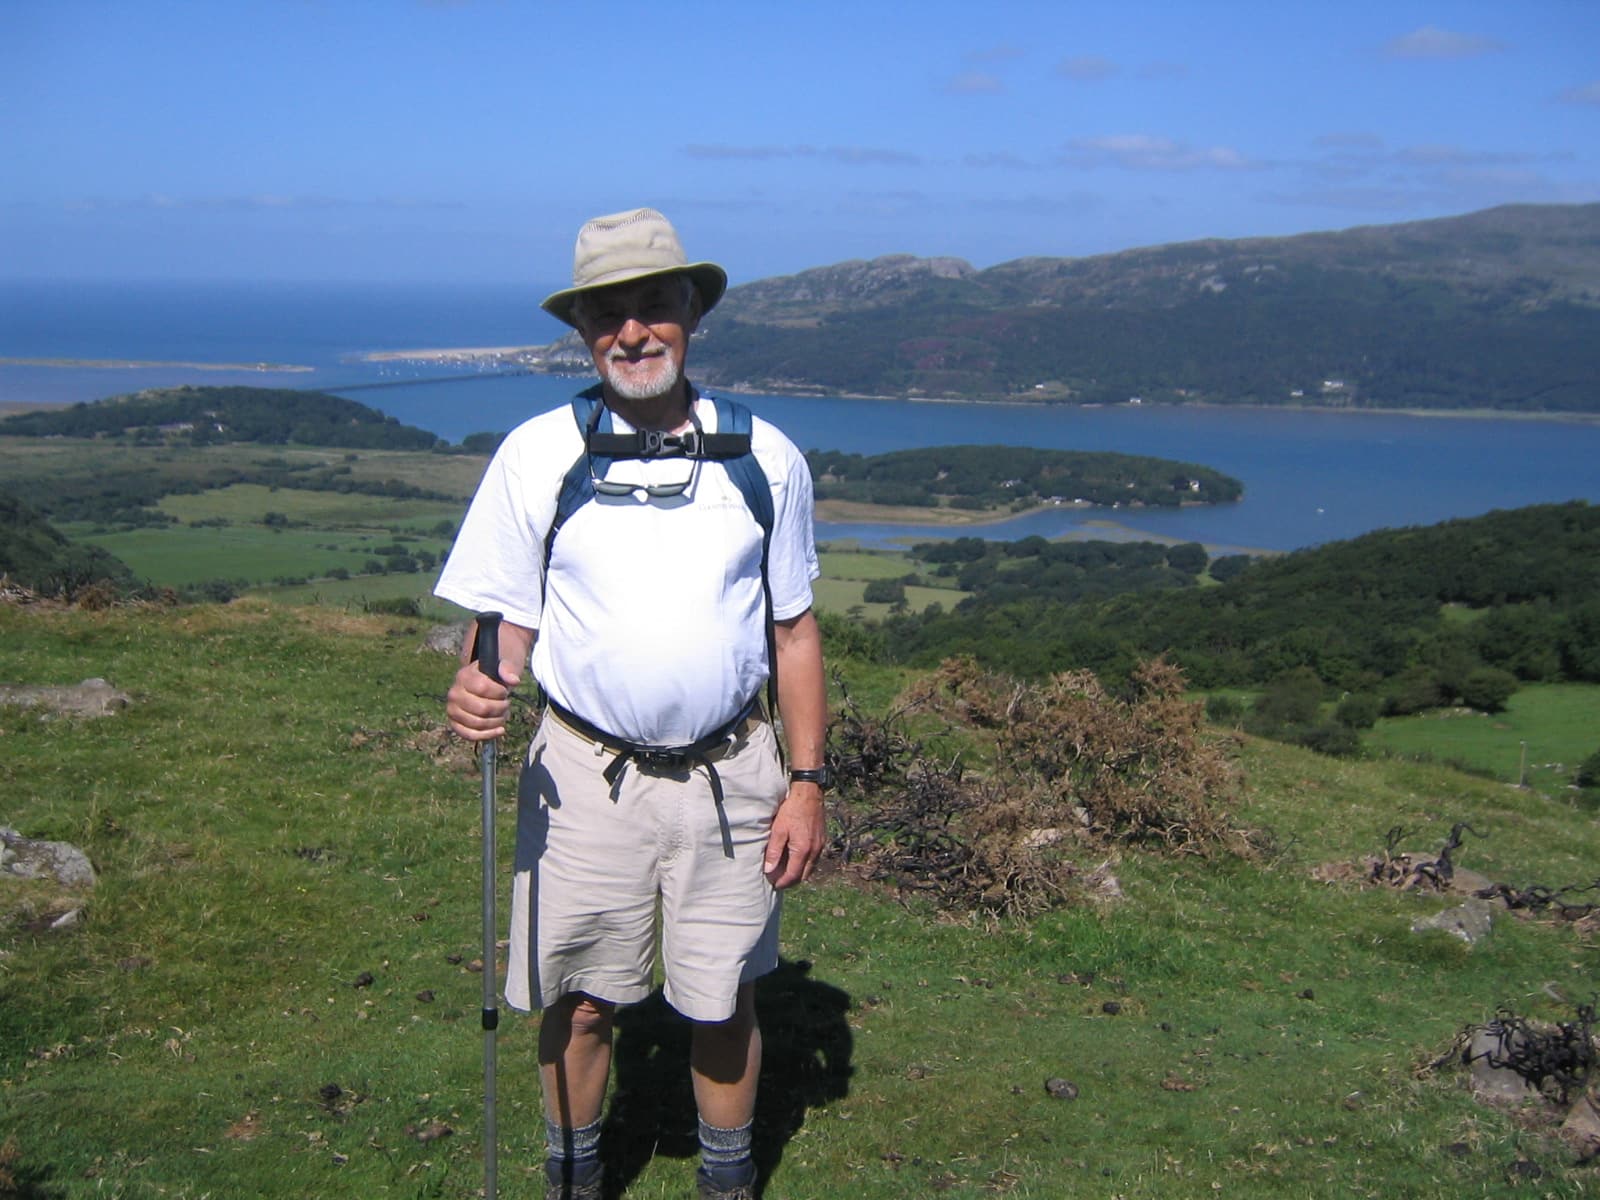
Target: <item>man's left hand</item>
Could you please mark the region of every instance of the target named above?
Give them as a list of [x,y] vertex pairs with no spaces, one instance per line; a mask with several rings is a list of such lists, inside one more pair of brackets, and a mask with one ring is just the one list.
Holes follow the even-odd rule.
[[822,789],[815,783],[793,782],[774,816],[764,859],[764,872],[775,889],[782,890],[809,878],[826,844],[826,820]]

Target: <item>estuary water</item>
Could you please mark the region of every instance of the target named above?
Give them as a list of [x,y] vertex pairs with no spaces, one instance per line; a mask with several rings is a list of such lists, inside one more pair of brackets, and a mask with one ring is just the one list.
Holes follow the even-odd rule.
[[[1084,408],[749,395],[742,398],[802,447],[874,454],[913,446],[991,444],[1122,452],[1204,464],[1243,480],[1246,494],[1237,504],[1176,510],[1059,508],[980,526],[944,527],[818,523],[818,537],[879,544],[974,534],[995,538],[1039,536],[1152,537],[1202,542],[1215,552],[1296,549],[1388,527],[1426,524],[1539,502],[1600,499],[1600,421],[1412,416],[1364,412],[1136,406]],[[470,433],[506,430],[535,413],[562,403],[586,380],[536,375],[496,375],[414,363],[368,363],[360,356],[367,351],[528,344],[552,340],[564,329],[536,309],[543,288],[393,285],[89,284],[0,283],[0,358],[157,361],[190,364],[291,364],[304,371],[202,370],[194,366],[97,368],[0,364],[0,401],[83,401],[153,386],[229,383],[326,389],[361,402],[456,443]]]

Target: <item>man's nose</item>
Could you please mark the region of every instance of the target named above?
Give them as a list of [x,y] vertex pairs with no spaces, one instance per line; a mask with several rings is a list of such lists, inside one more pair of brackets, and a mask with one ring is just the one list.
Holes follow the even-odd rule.
[[616,340],[622,345],[628,347],[640,346],[648,343],[652,336],[649,328],[636,317],[629,315],[617,331]]

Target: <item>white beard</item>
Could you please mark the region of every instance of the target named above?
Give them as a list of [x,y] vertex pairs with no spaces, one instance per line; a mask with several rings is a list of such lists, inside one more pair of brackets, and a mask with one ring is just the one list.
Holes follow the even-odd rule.
[[[608,356],[606,381],[617,394],[627,400],[638,402],[653,400],[665,395],[676,387],[681,376],[678,366],[670,353],[664,353],[657,357],[630,365],[626,355],[615,354]],[[640,366],[648,368],[641,371]]]

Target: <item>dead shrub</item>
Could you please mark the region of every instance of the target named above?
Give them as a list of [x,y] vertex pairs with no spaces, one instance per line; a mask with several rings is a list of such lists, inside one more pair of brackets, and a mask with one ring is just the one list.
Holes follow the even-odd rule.
[[[834,806],[834,848],[843,860],[860,864],[870,877],[929,895],[945,909],[1024,917],[1104,890],[1105,862],[1086,870],[1077,857],[1101,859],[1116,845],[1147,844],[1199,854],[1223,847],[1249,854],[1249,839],[1231,828],[1221,805],[1234,793],[1236,773],[1218,746],[1202,737],[1202,707],[1182,699],[1182,673],[1160,661],[1140,666],[1125,695],[1113,696],[1089,672],[1073,672],[1036,685],[980,670],[969,658],[947,661],[881,719],[864,715],[847,694],[829,733],[829,763],[837,781],[838,801]],[[995,748],[992,768],[971,771],[959,753],[938,759],[908,731],[912,716],[943,718],[945,730],[980,736]]]
[[1235,769],[1216,741],[1206,737],[1203,705],[1185,699],[1182,671],[1159,658],[1138,665],[1121,694],[1112,694],[1091,671],[1063,672],[1041,683],[1025,683],[980,669],[971,659],[947,660],[917,691],[932,710],[971,720],[996,731],[997,777],[1028,801],[1029,816],[1045,827],[1078,823],[1098,840],[1128,844],[1157,844],[1180,851],[1201,853],[1225,845],[1245,850],[1245,841],[1230,828],[1224,805],[1238,786]]

